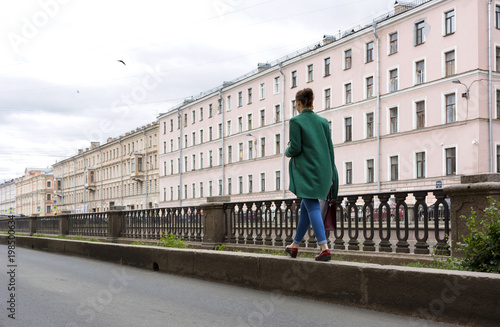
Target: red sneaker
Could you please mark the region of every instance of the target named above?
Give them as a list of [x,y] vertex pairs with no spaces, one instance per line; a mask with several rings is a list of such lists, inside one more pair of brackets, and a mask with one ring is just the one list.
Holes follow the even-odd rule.
[[292,248],[288,246],[286,246],[285,251],[287,253],[293,258],[296,258],[298,253],[298,248]]
[[330,261],[331,259],[331,255],[329,249],[327,249],[323,251],[318,255],[315,258],[316,261]]

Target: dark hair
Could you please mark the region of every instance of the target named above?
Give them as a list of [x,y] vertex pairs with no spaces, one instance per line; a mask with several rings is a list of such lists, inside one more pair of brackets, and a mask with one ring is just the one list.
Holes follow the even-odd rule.
[[306,88],[302,90],[301,90],[296,93],[295,99],[301,103],[304,108],[312,108],[313,104],[314,96],[314,94],[311,88]]

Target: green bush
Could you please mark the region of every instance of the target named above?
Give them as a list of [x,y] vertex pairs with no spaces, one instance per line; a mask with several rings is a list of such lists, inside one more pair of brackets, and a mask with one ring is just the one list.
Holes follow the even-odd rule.
[[164,236],[159,240],[159,245],[165,247],[184,248],[188,248],[187,243],[177,236],[172,234],[168,234],[170,235]]
[[469,235],[465,236],[463,242],[458,243],[458,251],[463,252],[463,258],[460,265],[466,270],[471,271],[495,273],[500,273],[500,202],[490,198],[490,206],[485,209],[485,219],[477,223],[477,214],[473,209],[469,218],[462,216],[463,219],[467,219],[467,226],[469,230]]

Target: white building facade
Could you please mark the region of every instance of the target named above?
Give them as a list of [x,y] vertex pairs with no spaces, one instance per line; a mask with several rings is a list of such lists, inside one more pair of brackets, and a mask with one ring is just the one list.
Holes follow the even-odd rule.
[[[159,206],[194,205],[205,201],[207,196],[231,195],[233,201],[295,197],[288,190],[288,159],[283,155],[288,138],[288,120],[296,114],[294,99],[297,90],[309,87],[315,92],[314,111],[330,122],[340,180],[340,194],[423,189],[458,183],[461,175],[500,171],[500,3],[493,3],[489,9],[487,1],[451,0],[432,0],[397,6],[394,11],[364,28],[357,28],[336,36],[326,36],[318,44],[267,64],[263,64],[250,74],[226,83],[159,116]],[[491,15],[491,39],[488,38],[488,8]]]
[[12,180],[4,182],[0,184],[0,214],[5,215],[16,215],[16,186],[15,181],[13,178]]

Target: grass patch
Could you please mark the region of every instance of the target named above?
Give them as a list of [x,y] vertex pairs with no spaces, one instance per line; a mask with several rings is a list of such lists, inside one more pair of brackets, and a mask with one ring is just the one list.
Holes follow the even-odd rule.
[[186,248],[188,247],[187,242],[183,240],[179,237],[175,235],[171,234],[162,237],[158,243],[158,245],[165,247],[180,248]]

